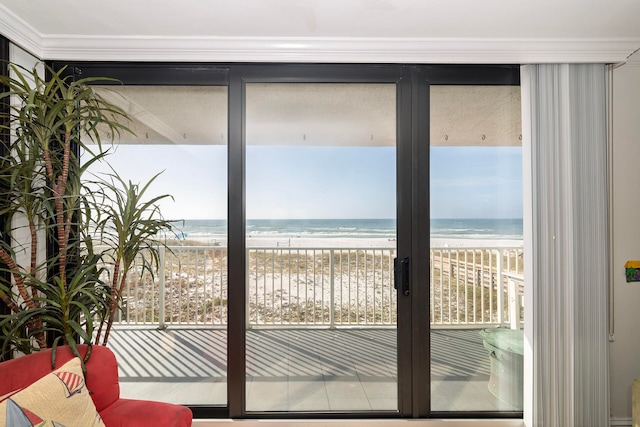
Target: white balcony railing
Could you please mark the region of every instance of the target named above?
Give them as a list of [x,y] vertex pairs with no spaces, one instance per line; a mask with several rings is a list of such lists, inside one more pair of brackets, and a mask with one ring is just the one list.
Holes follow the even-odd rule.
[[[252,327],[282,326],[329,327],[376,325],[396,325],[396,293],[393,282],[393,260],[396,255],[394,248],[304,248],[277,247],[247,249],[247,326]],[[521,247],[495,248],[465,248],[435,248],[430,250],[430,316],[432,327],[477,326],[496,326],[519,327],[522,317],[523,272]],[[124,325],[154,324],[161,327],[178,324],[221,327],[227,324],[227,249],[220,246],[176,246],[161,250],[159,272],[153,276],[132,271],[123,294],[123,309],[118,323]]]

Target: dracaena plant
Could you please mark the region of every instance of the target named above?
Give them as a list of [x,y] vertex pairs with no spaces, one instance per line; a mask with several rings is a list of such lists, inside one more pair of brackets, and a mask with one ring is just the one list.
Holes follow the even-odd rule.
[[[75,79],[63,70],[56,70],[43,65],[49,77],[45,79],[36,67],[28,69],[9,63],[10,76],[0,76],[0,100],[6,107],[0,118],[0,128],[5,136],[0,157],[0,215],[5,225],[0,231],[0,298],[10,313],[0,316],[0,338],[3,352],[8,349],[26,352],[66,343],[74,348],[78,342],[91,343],[95,333],[94,320],[110,322],[119,301],[120,281],[103,280],[111,272],[113,278],[121,278],[130,266],[128,262],[129,253],[144,249],[153,238],[153,233],[170,224],[154,217],[158,210],[150,209],[158,199],[143,203],[141,197],[144,192],[135,192],[133,200],[121,198],[121,191],[113,182],[125,182],[116,174],[103,182],[98,191],[103,197],[85,191],[84,177],[92,163],[105,160],[108,150],[103,150],[103,135],[113,137],[128,132],[129,117],[120,107],[106,100],[90,84],[107,78],[89,78]],[[128,251],[127,256],[113,257],[94,251],[96,234],[112,243],[110,254]],[[127,223],[126,215],[137,210],[138,215],[148,214],[149,225],[141,233],[135,222]],[[127,224],[128,228],[121,230],[108,224]],[[123,233],[116,240],[108,233]],[[121,271],[113,273],[114,265]]]
[[109,271],[110,304],[95,334],[95,344],[107,345],[110,333],[128,276],[135,265],[139,266],[139,275],[148,272],[153,276],[158,265],[160,247],[166,247],[161,238],[172,229],[172,222],[164,220],[158,207],[158,202],[171,196],[167,194],[146,198],[149,188],[159,174],[154,176],[146,184],[138,184],[125,180],[116,174],[110,174],[103,180],[90,183],[93,206],[101,206],[95,211],[95,233],[100,242],[109,248],[102,252],[111,267]]

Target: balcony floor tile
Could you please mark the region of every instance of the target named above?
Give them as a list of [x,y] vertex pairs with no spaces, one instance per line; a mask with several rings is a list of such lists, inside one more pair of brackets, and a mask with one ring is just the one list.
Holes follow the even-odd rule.
[[[247,410],[252,411],[324,411],[395,410],[397,389],[395,330],[369,328],[328,330],[308,329],[250,330],[247,335]],[[177,327],[159,331],[150,327],[120,327],[112,332],[110,346],[118,358],[122,396],[197,405],[226,405],[226,331],[221,329]],[[432,359],[431,371],[432,379],[431,391],[432,409],[436,411],[510,411],[515,409],[495,398],[487,389],[490,371],[488,351],[484,349],[477,329],[437,329],[431,331]]]

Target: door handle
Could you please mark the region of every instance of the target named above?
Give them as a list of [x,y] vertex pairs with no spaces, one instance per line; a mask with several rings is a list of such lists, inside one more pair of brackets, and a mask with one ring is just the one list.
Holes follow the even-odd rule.
[[397,258],[394,259],[394,288],[398,290],[398,284],[400,281],[400,288],[403,295],[409,295],[410,293],[409,268],[410,264],[409,257],[404,257],[399,263]]

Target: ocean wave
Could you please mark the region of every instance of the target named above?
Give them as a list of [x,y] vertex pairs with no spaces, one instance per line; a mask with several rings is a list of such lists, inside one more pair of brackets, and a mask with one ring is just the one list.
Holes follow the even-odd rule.
[[[248,220],[246,224],[246,236],[251,237],[259,237],[281,239],[298,237],[315,238],[381,238],[396,239],[396,221],[391,219],[366,219],[362,220],[352,219],[341,220],[337,219],[324,220]],[[522,221],[513,219],[443,220],[431,220],[431,238],[467,239],[522,240]],[[195,240],[213,240],[227,237],[227,222],[222,220],[185,220],[183,227],[177,227],[177,231],[187,238]]]

